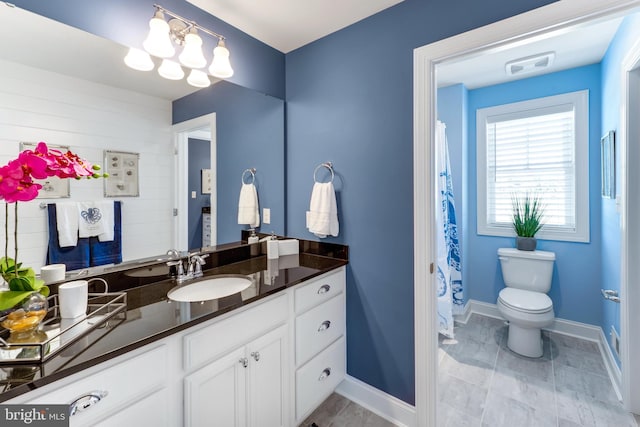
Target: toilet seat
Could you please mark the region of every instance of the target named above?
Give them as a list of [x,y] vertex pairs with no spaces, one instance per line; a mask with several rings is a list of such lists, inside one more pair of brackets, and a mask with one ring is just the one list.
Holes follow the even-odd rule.
[[540,292],[536,292],[513,288],[503,288],[499,294],[499,301],[507,307],[514,310],[527,313],[545,313],[551,311],[553,308],[552,300],[545,294]]

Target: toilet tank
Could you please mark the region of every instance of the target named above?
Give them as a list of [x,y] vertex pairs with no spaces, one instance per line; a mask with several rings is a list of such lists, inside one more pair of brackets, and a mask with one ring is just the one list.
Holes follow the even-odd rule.
[[512,248],[498,248],[498,255],[501,266],[503,279],[506,286],[514,288],[546,293],[550,290],[552,278],[553,266],[555,259],[555,253],[546,251],[523,251]]

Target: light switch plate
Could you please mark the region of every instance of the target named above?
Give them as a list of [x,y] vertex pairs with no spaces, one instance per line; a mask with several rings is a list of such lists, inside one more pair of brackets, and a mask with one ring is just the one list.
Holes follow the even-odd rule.
[[197,191],[192,191],[191,194],[191,198],[194,199],[197,197],[196,192]]
[[263,208],[263,223],[266,224],[270,224],[270,209],[268,208]]

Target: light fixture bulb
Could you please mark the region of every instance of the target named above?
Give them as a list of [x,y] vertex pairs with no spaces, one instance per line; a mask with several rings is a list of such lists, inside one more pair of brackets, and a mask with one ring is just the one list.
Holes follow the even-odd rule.
[[164,58],[161,65],[158,69],[159,75],[167,79],[174,80],[181,80],[184,76],[184,72],[181,67],[179,63]]
[[197,30],[192,27],[189,33],[186,34],[184,40],[184,45],[182,53],[179,55],[179,59],[182,64],[190,68],[201,68],[205,66],[207,62],[204,56],[202,49],[203,40],[197,34]]
[[225,45],[224,39],[219,39],[218,45],[213,51],[213,59],[211,64],[209,68],[209,72],[214,76],[220,78],[230,78],[233,74],[233,70],[230,63],[229,58],[229,52]]
[[147,37],[143,43],[143,46],[146,51],[152,55],[164,58],[172,57],[175,53],[175,49],[170,38],[170,31],[168,23],[165,20],[164,15],[161,10],[157,10],[153,17],[149,22],[149,27],[150,29]]
[[208,76],[205,72],[196,69],[192,69],[188,77],[187,78],[187,82],[194,87],[203,88],[210,86],[210,81]]
[[130,48],[128,53],[124,59],[125,64],[131,68],[141,71],[149,71],[154,68],[154,64],[149,54],[139,49],[134,48]]

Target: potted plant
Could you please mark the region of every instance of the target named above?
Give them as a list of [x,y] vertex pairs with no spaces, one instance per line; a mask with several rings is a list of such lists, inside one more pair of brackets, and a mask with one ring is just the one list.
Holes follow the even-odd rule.
[[516,246],[518,250],[532,251],[536,249],[537,242],[534,235],[539,231],[542,226],[543,208],[538,197],[527,194],[523,197],[514,196],[512,200],[513,204],[513,226],[517,236],[516,241]]

